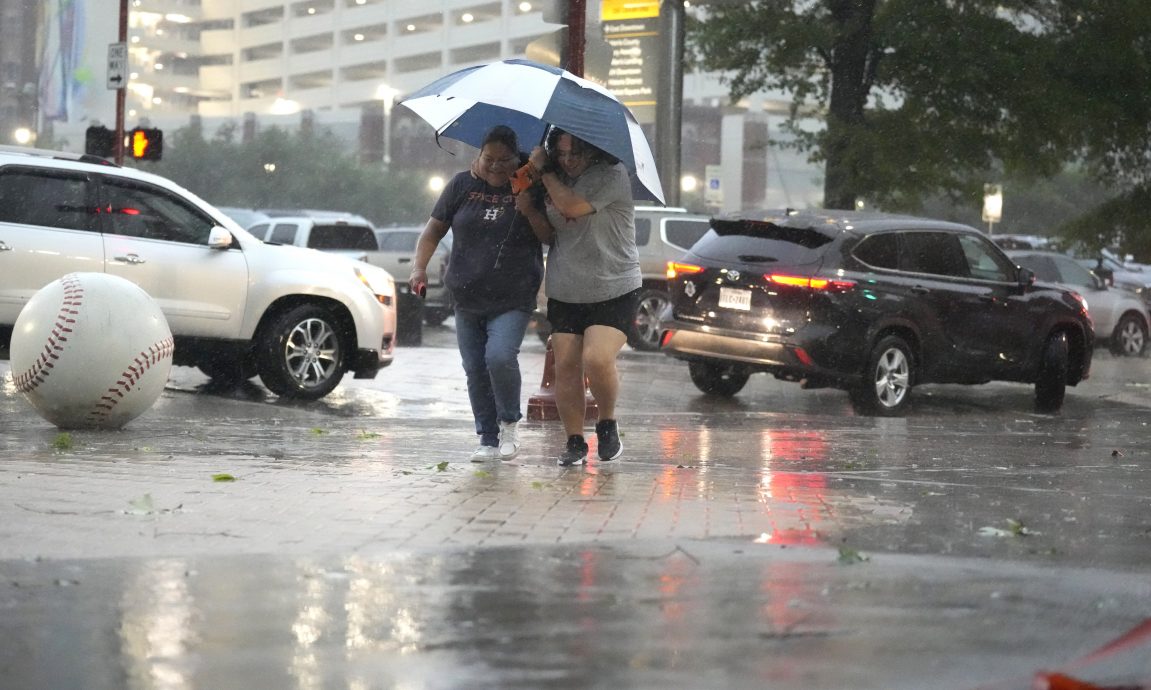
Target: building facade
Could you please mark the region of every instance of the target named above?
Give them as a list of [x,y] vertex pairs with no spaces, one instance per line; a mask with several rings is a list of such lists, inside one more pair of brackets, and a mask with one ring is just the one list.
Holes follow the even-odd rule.
[[[404,95],[459,68],[511,57],[538,57],[558,27],[545,21],[546,0],[129,0],[129,79],[126,95],[126,129],[142,124],[169,129],[183,127],[196,115],[209,134],[224,123],[246,123],[241,132],[267,126],[297,127],[304,120],[329,129],[359,148],[362,158],[429,174],[453,172],[461,166],[460,157],[436,148],[431,130],[398,103]],[[703,186],[706,166],[719,166],[723,194],[717,210],[786,205],[796,207],[820,205],[823,172],[790,151],[766,145],[783,137],[779,124],[786,118],[786,102],[767,95],[731,106],[721,80],[710,74],[689,73],[684,78],[681,172]],[[116,93],[104,85],[108,44],[117,40],[117,15],[106,0],[46,1],[40,36],[44,36],[39,95],[43,102],[53,91],[44,70],[68,52],[74,71],[57,75],[67,108],[41,109],[38,130],[50,132],[54,141],[78,151],[83,145],[83,131],[90,123],[113,125]],[[85,27],[86,44],[68,44],[56,10],[67,3],[72,9],[71,23]],[[588,39],[602,46],[601,1],[589,0]],[[0,0],[0,8],[26,4],[21,0]],[[612,58],[592,48],[588,60]],[[442,146],[459,154],[462,145],[442,141]],[[684,193],[685,200],[702,198],[702,191]]]

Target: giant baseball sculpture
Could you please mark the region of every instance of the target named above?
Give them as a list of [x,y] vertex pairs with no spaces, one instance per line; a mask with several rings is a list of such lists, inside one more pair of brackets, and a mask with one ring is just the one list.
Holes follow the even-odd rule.
[[118,429],[150,408],[162,391],[170,373],[174,342],[166,320],[155,301],[142,289],[126,279],[102,273],[70,273],[37,291],[20,312],[11,338],[10,361],[15,387],[46,420],[63,429]]

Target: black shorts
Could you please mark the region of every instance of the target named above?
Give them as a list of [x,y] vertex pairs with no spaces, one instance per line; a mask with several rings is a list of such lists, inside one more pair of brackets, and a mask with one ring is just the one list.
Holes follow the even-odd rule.
[[554,333],[565,333],[582,335],[589,326],[600,325],[612,327],[626,334],[630,332],[635,316],[636,301],[643,288],[638,288],[621,296],[600,302],[592,303],[568,303],[549,298],[547,316]]

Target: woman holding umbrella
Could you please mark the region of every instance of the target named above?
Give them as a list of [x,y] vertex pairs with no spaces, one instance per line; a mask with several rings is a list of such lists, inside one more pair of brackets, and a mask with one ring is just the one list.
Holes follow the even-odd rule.
[[521,418],[521,376],[517,355],[535,304],[543,270],[541,246],[524,216],[517,212],[517,199],[511,188],[511,176],[522,163],[515,132],[506,126],[495,126],[485,136],[473,169],[456,174],[443,190],[418,241],[409,284],[415,294],[422,294],[427,284],[426,266],[450,227],[454,236],[445,282],[455,302],[455,329],[467,380],[468,393],[480,445],[471,456],[473,463],[497,458],[510,459],[518,453],[517,423]]
[[530,170],[547,191],[544,211],[534,205],[530,190],[518,194],[516,207],[528,220],[540,241],[550,245],[545,282],[555,366],[556,406],[569,439],[557,463],[563,466],[586,462],[588,447],[583,435],[585,377],[601,415],[595,427],[599,457],[603,462],[618,458],[623,453],[614,411],[620,384],[615,360],[624,343],[642,280],[635,235],[633,194],[627,169],[615,158],[567,132],[554,128],[547,139],[555,162],[538,146],[529,155]]

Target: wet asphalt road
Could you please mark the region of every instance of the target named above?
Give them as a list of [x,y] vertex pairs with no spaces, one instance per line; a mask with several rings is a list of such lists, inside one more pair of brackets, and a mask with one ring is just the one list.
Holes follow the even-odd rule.
[[[1139,683],[1151,680],[1151,646],[1145,641],[1086,660],[1085,656],[1151,617],[1151,485],[1146,425],[1151,419],[1151,360],[1097,355],[1092,380],[1074,389],[1057,417],[1033,413],[1030,388],[1014,384],[923,387],[911,415],[900,420],[856,417],[840,391],[806,391],[759,376],[735,400],[709,400],[692,388],[683,365],[652,354],[625,352],[621,362],[624,462],[562,470],[552,460],[564,438],[557,422],[524,422],[524,450],[513,463],[468,464],[473,439],[463,381],[449,329],[435,329],[374,381],[348,381],[324,402],[281,402],[257,384],[219,392],[194,370],[179,368],[154,408],[119,432],[74,432],[71,448],[14,393],[5,361],[0,371],[0,688],[336,688],[545,687],[1028,688],[1041,669],[1061,668],[1081,678]],[[542,376],[543,346],[531,337],[524,344],[525,397],[534,392]]]

